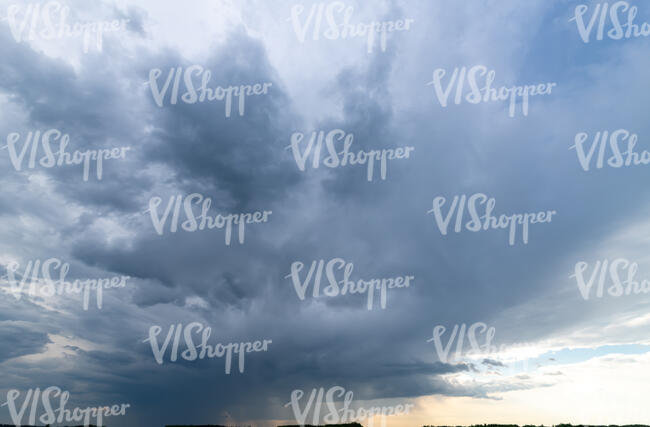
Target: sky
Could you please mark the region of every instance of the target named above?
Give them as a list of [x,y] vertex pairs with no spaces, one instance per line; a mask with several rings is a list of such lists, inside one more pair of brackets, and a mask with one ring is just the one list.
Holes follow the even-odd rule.
[[[106,425],[130,427],[186,423],[269,426],[298,422],[290,404],[294,390],[302,390],[301,411],[313,390],[341,387],[354,393],[353,408],[413,404],[410,413],[362,421],[364,426],[465,425],[476,423],[562,424],[650,424],[647,399],[650,388],[650,287],[643,292],[643,280],[650,280],[650,211],[647,163],[616,166],[611,147],[625,147],[636,134],[639,159],[649,143],[650,43],[648,36],[611,38],[612,18],[636,10],[635,25],[650,21],[650,5],[640,0],[617,2],[618,14],[592,15],[601,2],[518,0],[329,2],[193,0],[189,2],[139,0],[37,2],[1,0],[0,13],[0,337],[0,405],[17,389],[19,408],[28,391],[55,386],[70,393],[67,408],[128,404],[124,415],[105,418]],[[228,374],[223,357],[170,361],[171,343],[159,364],[155,356],[172,326],[196,323],[210,328],[209,345],[270,340],[266,351],[246,352],[243,373],[235,354]],[[434,207],[443,197],[442,220],[457,196],[495,198],[494,216],[555,211],[545,222],[530,225],[524,242],[521,225],[511,243],[507,229],[471,231],[465,225],[472,217],[451,215],[447,233],[441,232]],[[556,83],[548,94],[529,97],[527,115],[520,97],[511,115],[509,100],[469,103],[450,81],[455,72],[481,65],[494,72],[494,88]],[[320,163],[306,149],[311,137],[329,137],[338,151],[351,141],[351,153],[409,148],[409,157],[387,159],[383,180],[379,160],[369,181],[367,164],[327,167],[328,145],[323,140]],[[67,283],[124,276],[123,286],[104,289],[101,305],[92,289],[85,304],[83,292],[31,293],[52,281],[25,268],[48,262],[55,281],[65,263]],[[346,267],[350,281],[412,277],[408,287],[388,288],[384,304],[377,289],[370,308],[367,294],[325,295],[330,278],[343,282]],[[87,177],[82,164],[47,164],[47,143],[29,144],[50,130],[52,152],[68,137],[67,153],[117,149],[99,166],[89,156]],[[325,37],[330,21],[342,31],[346,9],[351,23],[390,22],[403,31],[387,32],[385,43],[365,37]],[[197,87],[209,71],[208,87],[225,96],[225,88],[251,85],[243,105],[232,90],[231,112],[223,99],[183,102],[187,78]],[[48,12],[55,29],[64,6],[72,32],[76,23],[118,23],[100,39],[48,31]],[[222,228],[185,231],[186,209],[201,213],[201,200],[211,199],[206,211]],[[260,212],[256,221],[226,231],[224,216]],[[638,292],[616,292],[615,275],[642,283]],[[200,66],[194,77],[179,74],[178,102],[172,103],[175,71]],[[451,90],[446,107],[440,102],[434,75],[444,69],[439,90]],[[594,148],[591,164],[581,157],[575,139],[585,133],[584,151]],[[595,136],[617,132],[629,138],[593,145]],[[0,423],[13,422],[9,405],[0,406]],[[580,35],[593,17],[594,29],[586,43]],[[189,345],[179,331],[178,354]],[[312,288],[317,276],[322,278],[320,296]],[[602,41],[597,36],[599,21],[605,23]],[[601,151],[606,158],[602,168],[595,167]],[[266,84],[264,93],[254,94],[253,86]],[[170,207],[163,229],[155,228]],[[467,334],[474,330],[480,350]],[[573,20],[582,4],[587,13]],[[195,204],[182,198],[196,193]],[[28,284],[17,291],[21,276]],[[476,204],[480,216],[487,204]]]

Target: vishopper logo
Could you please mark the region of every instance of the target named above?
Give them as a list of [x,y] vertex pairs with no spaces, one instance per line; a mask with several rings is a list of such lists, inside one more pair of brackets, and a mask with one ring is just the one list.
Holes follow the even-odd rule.
[[[308,13],[305,13],[305,7],[301,4],[294,5],[291,10],[291,15],[289,19],[292,23],[294,31],[298,39],[303,44],[306,40],[308,31],[312,28],[311,38],[315,41],[320,39],[321,35],[327,40],[342,40],[359,37],[365,37],[367,42],[367,52],[372,53],[376,39],[379,39],[380,48],[382,52],[386,52],[387,42],[387,33],[408,31],[415,19],[400,19],[393,21],[374,21],[367,23],[351,24],[354,8],[340,1],[336,2],[312,4]],[[324,18],[327,23],[322,23]]]
[[[356,281],[350,280],[354,267],[352,263],[347,262],[341,258],[334,258],[325,263],[326,260],[312,261],[306,276],[301,283],[300,273],[304,268],[304,262],[297,261],[291,264],[291,273],[284,278],[291,278],[296,292],[300,300],[305,300],[307,289],[312,283],[312,296],[316,298],[320,297],[321,281],[324,271],[329,285],[323,289],[323,295],[329,297],[359,294],[367,294],[367,309],[372,310],[374,306],[375,291],[379,293],[380,307],[385,310],[387,302],[387,289],[402,288],[408,288],[415,277],[411,276],[400,276],[393,278],[372,279],[366,281],[360,279]],[[343,280],[337,281],[335,269],[343,271]]]
[[[353,401],[353,393],[340,386],[330,387],[326,393],[324,388],[314,389],[313,388],[303,410],[300,407],[300,401],[306,393],[302,390],[298,389],[291,392],[291,401],[284,405],[286,408],[290,406],[293,411],[294,417],[300,426],[305,426],[306,421],[311,409],[312,411],[312,423],[316,425],[320,423],[323,401],[326,404],[328,413],[323,416],[323,422],[328,424],[337,423],[351,423],[357,421],[368,420],[368,427],[374,427],[374,417],[381,416],[381,427],[386,427],[386,416],[398,416],[408,414],[414,406],[413,404],[364,408],[362,407],[355,409],[350,408]],[[343,399],[341,407],[337,407],[337,399]]]
[[15,41],[19,43],[25,40],[33,41],[38,39],[47,40],[83,37],[83,52],[87,54],[94,40],[98,53],[102,51],[104,33],[113,32],[126,28],[126,24],[129,20],[121,20],[88,22],[76,22],[69,25],[68,20],[70,13],[70,8],[56,1],[43,3],[12,4],[7,9],[7,20]]
[[597,282],[597,289],[595,295],[598,298],[603,298],[606,284],[608,283],[607,293],[612,297],[628,296],[632,294],[645,294],[650,293],[650,281],[644,279],[640,282],[635,280],[638,270],[638,263],[630,261],[624,258],[618,258],[612,261],[606,259],[597,261],[593,266],[590,274],[586,272],[590,268],[589,263],[582,261],[576,263],[573,274],[568,277],[575,278],[579,290],[584,300],[588,300],[591,295],[591,290]]
[[[632,133],[624,129],[620,129],[609,134],[609,131],[600,131],[596,132],[590,145],[586,147],[589,136],[586,132],[578,133],[575,137],[574,144],[569,149],[575,149],[580,165],[584,171],[589,171],[594,165],[593,161],[595,158],[595,169],[601,169],[606,165],[613,168],[617,168],[650,164],[650,151],[644,150],[639,153],[634,150],[638,140],[637,134]],[[607,151],[611,151],[611,156],[605,160],[605,156]],[[626,149],[624,152],[619,144],[626,143]],[[598,150],[597,156],[594,157],[597,148]]]
[[[9,285],[9,290],[17,300],[21,300],[25,287],[29,287],[27,294],[31,296],[39,296],[45,298],[67,294],[77,294],[82,293],[83,309],[87,312],[89,305],[92,290],[96,292],[96,305],[98,309],[102,309],[104,289],[125,288],[130,276],[114,276],[110,278],[103,278],[79,280],[77,279],[72,282],[65,281],[71,266],[57,258],[49,258],[44,261],[38,260],[28,261],[22,273],[17,272],[21,264],[13,262],[6,266],[7,274],[1,278]],[[51,278],[56,275],[58,269],[58,279]]]
[[[450,362],[449,354],[455,339],[456,341],[456,351],[454,356],[452,356],[451,361],[459,361],[464,354],[467,355],[474,353],[479,354],[485,354],[490,353],[493,349],[491,342],[495,335],[496,331],[494,327],[488,327],[484,322],[478,322],[473,324],[469,328],[463,323],[460,327],[456,324],[453,329],[448,340],[447,345],[443,346],[442,337],[445,333],[447,329],[442,325],[438,325],[433,328],[433,333],[432,338],[428,339],[427,342],[433,341],[439,360],[444,363]],[[463,353],[465,335],[469,341],[471,348],[470,353]],[[480,346],[476,334],[478,329],[480,329],[479,333],[484,335],[484,344]]]
[[[243,245],[245,238],[245,224],[258,223],[266,223],[273,211],[257,211],[250,213],[245,213],[209,216],[209,212],[212,200],[198,193],[193,193],[186,196],[178,195],[170,197],[161,218],[158,212],[158,208],[162,202],[162,197],[152,197],[149,202],[149,208],[143,213],[149,213],[155,230],[159,235],[163,235],[165,227],[171,212],[172,216],[169,225],[169,231],[173,233],[178,232],[181,215],[181,205],[186,219],[180,224],[180,228],[184,231],[189,232],[201,231],[205,229],[220,229],[225,228],[225,245],[230,246],[233,226],[238,226],[238,235],[239,243]],[[201,212],[198,216],[194,209],[194,204],[201,204]]]
[[[408,159],[415,147],[409,146],[399,147],[392,149],[386,149],[354,152],[350,150],[355,136],[340,129],[335,129],[328,132],[320,131],[313,131],[309,140],[301,152],[300,146],[304,141],[305,134],[295,131],[291,136],[291,144],[285,149],[291,149],[295,162],[301,171],[305,170],[308,158],[311,154],[312,159],[311,166],[317,170],[321,164],[328,168],[335,168],[359,165],[366,165],[367,175],[367,181],[373,181],[376,166],[379,170],[379,174],[382,180],[386,180],[387,170],[387,160]],[[329,154],[321,160],[323,145]],[[343,145],[342,149],[338,152],[336,145]]]
[[[580,36],[584,43],[589,43],[593,34],[597,21],[596,40],[601,41],[606,37],[612,40],[618,40],[650,36],[650,23],[644,22],[639,25],[634,23],[639,9],[626,1],[617,1],[610,6],[608,2],[601,3],[597,3],[593,9],[590,16],[587,15],[590,9],[589,5],[583,4],[576,6],[573,17],[568,22],[575,21]],[[605,33],[606,28],[610,29]]]
[[[267,95],[272,82],[256,83],[252,85],[218,86],[209,89],[208,85],[211,79],[211,71],[200,65],[191,65],[183,71],[183,67],[170,67],[162,87],[158,81],[163,73],[161,69],[155,68],[150,70],[148,84],[155,102],[159,107],[163,107],[166,95],[172,87],[168,99],[169,104],[174,105],[179,102],[179,92],[184,85],[185,91],[180,97],[180,101],[187,104],[194,104],[198,102],[213,101],[225,101],[225,117],[230,118],[233,106],[233,99],[236,98],[239,115],[243,116],[245,112],[245,102],[247,96]],[[194,73],[201,83],[196,83]]]
[[[456,218],[453,231],[459,234],[463,229],[463,221],[466,207],[470,218],[464,225],[464,229],[473,232],[486,231],[490,229],[509,229],[509,246],[515,245],[518,230],[520,230],[523,244],[528,244],[529,228],[531,224],[551,223],[553,215],[557,214],[556,210],[548,211],[541,211],[534,213],[528,213],[507,215],[503,214],[498,217],[492,215],[496,204],[496,200],[482,193],[476,193],[468,197],[464,195],[455,195],[447,214],[443,215],[442,210],[447,201],[446,197],[440,196],[433,198],[433,208],[426,213],[433,213],[437,225],[442,235],[446,235],[454,213],[456,214]],[[483,215],[479,214],[479,205],[485,205],[483,209]]]
[[[447,107],[450,96],[455,87],[453,102],[457,105],[464,101],[474,104],[509,100],[509,117],[515,117],[517,101],[521,98],[521,108],[524,116],[528,116],[529,108],[529,100],[531,96],[551,95],[552,89],[558,83],[543,83],[535,85],[491,87],[496,77],[496,72],[482,65],[477,65],[468,69],[467,67],[455,68],[445,88],[443,84],[443,79],[448,72],[443,68],[434,69],[432,80],[425,85],[434,85],[435,94],[442,107]],[[467,82],[469,93],[465,88]]]
[[[15,131],[7,136],[7,144],[0,148],[8,150],[10,160],[16,171],[21,171],[24,165],[25,157],[29,148],[29,157],[27,164],[27,169],[34,169],[38,166],[45,168],[49,168],[83,164],[83,181],[88,182],[92,163],[95,167],[97,180],[101,180],[103,176],[103,162],[106,160],[126,158],[126,151],[130,150],[130,147],[121,147],[105,149],[65,152],[71,140],[69,136],[56,129],[50,129],[43,132],[39,131],[29,131],[20,149],[17,148],[21,135]],[[38,151],[41,146],[44,154],[37,162]],[[59,148],[55,151],[51,145],[59,143]]]
[[[498,347],[491,344],[497,330],[482,322],[477,322],[467,327],[466,323],[454,325],[447,340],[447,344],[443,346],[443,337],[447,330],[446,326],[438,325],[433,328],[432,337],[425,342],[433,342],[439,360],[443,363],[475,362],[479,361],[493,368],[504,367],[508,366],[513,374],[522,369],[525,371],[529,371],[529,357],[536,357],[536,345],[528,343],[522,343],[516,346],[510,346],[502,345]],[[465,338],[469,343],[469,350],[465,351]],[[456,346],[455,353],[451,352],[455,341]],[[509,361],[507,365],[501,361]]]
[[[43,413],[37,420],[43,424],[79,423],[83,421],[83,426],[89,426],[92,419],[97,419],[95,425],[101,426],[104,417],[123,416],[131,405],[127,404],[81,408],[76,407],[71,410],[65,408],[71,394],[56,386],[51,386],[41,391],[40,388],[28,390],[18,411],[17,400],[21,393],[16,389],[9,390],[7,394],[7,402],[0,406],[8,406],[12,421],[17,427],[21,427],[26,410],[32,404],[28,421],[29,425],[35,425],[40,398],[43,408]],[[58,408],[53,408],[53,398],[58,398]]]
[[[260,340],[253,342],[244,342],[223,344],[219,343],[213,346],[208,343],[212,329],[198,322],[192,322],[184,327],[181,323],[170,326],[163,343],[159,346],[158,337],[163,329],[157,325],[151,326],[149,330],[149,337],[142,342],[149,342],[156,362],[161,365],[164,363],[164,356],[171,341],[172,345],[169,356],[169,362],[177,362],[178,354],[182,335],[186,349],[179,354],[183,360],[192,361],[201,360],[205,358],[221,358],[225,356],[225,374],[230,374],[233,355],[238,355],[238,365],[240,374],[245,372],[245,354],[252,352],[268,352],[268,346],[273,340]],[[201,333],[200,344],[196,345],[192,336]]]

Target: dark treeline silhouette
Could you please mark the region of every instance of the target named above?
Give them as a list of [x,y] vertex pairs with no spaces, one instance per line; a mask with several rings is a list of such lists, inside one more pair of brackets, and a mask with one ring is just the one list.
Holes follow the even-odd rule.
[[[167,425],[164,427],[239,427],[237,426],[232,426],[214,425]],[[245,426],[240,426],[243,427]]]
[[303,425],[305,426],[297,425],[289,425],[277,426],[280,427],[364,427],[360,424],[355,422],[356,423],[338,424],[329,424],[321,426],[309,425]]
[[251,427],[249,426],[233,426],[213,425],[167,425],[164,427]]
[[[568,424],[560,424],[547,426],[541,425],[525,425],[521,426],[516,424],[476,424],[478,425],[464,426],[450,426],[442,425],[438,426],[428,425],[422,427],[650,427],[649,425],[638,424],[620,425],[596,425],[580,424],[576,425]],[[301,425],[294,424],[290,425],[282,425],[277,427],[364,427],[363,425],[355,422],[356,423],[339,424],[313,425],[309,424]],[[238,427],[236,426],[208,425],[167,425],[164,427]],[[16,427],[14,424],[0,424],[0,427]],[[21,427],[42,427],[44,426],[21,425]],[[62,427],[85,427],[81,425],[76,426],[59,426]],[[90,425],[87,427],[98,427],[95,425]],[[241,427],[251,427],[249,426],[238,426]],[[48,425],[44,427],[50,427]],[[105,424],[103,427],[107,427]]]
[[[0,424],[0,427],[16,427],[16,425],[12,424]],[[44,426],[39,426],[27,425],[21,424],[21,427],[42,427]],[[79,425],[77,426],[59,426],[62,427],[84,427],[83,425]],[[86,427],[98,427],[95,425],[90,424],[90,425]],[[44,427],[50,427],[50,425],[49,424]],[[103,425],[103,427],[108,427],[105,425]]]
[[423,427],[650,427],[650,426],[640,424],[624,425],[585,425],[581,424],[577,425],[567,424],[561,424],[549,426],[539,425],[541,426],[531,425],[525,425],[521,426],[514,424],[477,424],[479,425],[465,426],[438,426],[428,425]]
[[167,425],[164,427],[252,427],[250,426],[233,426],[213,425]]
[[[214,425],[167,425],[164,427],[239,427],[237,426],[232,426]],[[240,426],[243,427],[245,426]]]
[[[237,427],[233,426],[209,425],[168,425],[164,427]],[[347,424],[326,424],[327,427],[364,427],[358,423],[349,423]],[[324,427],[326,426],[317,426],[307,424],[303,425],[283,425],[277,427]]]

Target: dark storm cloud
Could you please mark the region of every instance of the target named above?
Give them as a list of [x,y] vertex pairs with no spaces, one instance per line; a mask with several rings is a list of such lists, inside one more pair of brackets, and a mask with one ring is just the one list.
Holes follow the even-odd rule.
[[12,358],[41,352],[49,341],[47,334],[40,332],[35,332],[31,330],[29,324],[17,324],[9,321],[5,321],[0,324],[0,339],[3,343],[0,353],[0,363]]
[[[25,44],[14,43],[6,26],[0,32],[0,55],[11,60],[0,63],[0,88],[10,95],[9,106],[27,112],[25,123],[1,123],[5,132],[55,127],[69,134],[77,147],[132,146],[126,160],[107,163],[102,181],[82,182],[80,168],[58,168],[42,171],[54,180],[54,195],[65,204],[85,207],[68,222],[44,210],[22,190],[9,202],[0,201],[0,213],[9,218],[21,211],[44,219],[57,233],[47,245],[76,261],[74,277],[84,277],[92,268],[132,276],[129,288],[107,300],[103,309],[82,312],[77,300],[63,301],[64,312],[47,311],[26,300],[3,302],[0,334],[14,344],[0,353],[0,375],[7,374],[8,386],[30,388],[30,378],[65,387],[89,400],[130,402],[134,408],[125,425],[213,420],[227,410],[242,419],[290,415],[283,407],[292,390],[342,385],[361,398],[407,398],[433,394],[488,398],[494,392],[527,389],[540,385],[522,377],[510,384],[463,386],[445,381],[440,375],[478,371],[472,364],[441,364],[429,339],[434,325],[446,325],[445,343],[454,325],[496,319],[503,311],[564,285],[548,281],[548,275],[571,264],[571,252],[595,240],[610,223],[634,216],[621,208],[648,194],[642,187],[616,191],[630,177],[642,183],[643,171],[628,171],[625,177],[581,174],[567,149],[576,131],[601,124],[595,106],[582,106],[594,116],[581,122],[560,116],[574,107],[563,91],[554,104],[536,103],[530,116],[505,122],[484,119],[490,107],[468,105],[439,109],[425,84],[433,68],[457,63],[436,50],[431,57],[419,56],[424,47],[404,39],[404,49],[393,49],[341,68],[327,88],[331,99],[341,99],[341,110],[315,119],[317,130],[341,129],[355,134],[354,148],[364,150],[414,145],[413,159],[389,165],[387,181],[366,182],[364,167],[299,172],[286,147],[293,131],[309,132],[303,112],[295,110],[287,85],[270,61],[264,39],[255,39],[239,26],[210,50],[200,65],[212,71],[212,85],[274,83],[267,96],[247,98],[245,116],[224,117],[223,104],[211,102],[157,106],[146,83],[151,68],[161,68],[163,79],[170,68],[194,64],[181,50],[163,46],[157,50],[136,46],[128,56],[116,41],[106,40],[103,54],[83,55],[79,69],[38,53]],[[506,235],[496,232],[440,235],[430,214],[431,198],[480,191],[497,198],[497,211],[507,213],[551,209],[569,213],[547,229],[532,229],[529,246],[508,247]],[[156,364],[146,338],[150,327],[199,321],[214,328],[211,343],[272,338],[271,351],[247,357],[245,374],[225,375],[220,360]],[[167,197],[180,191],[213,197],[213,211],[274,210],[270,222],[247,227],[245,244],[224,245],[223,230],[156,234],[146,211],[150,196]],[[354,263],[353,279],[415,275],[413,287],[389,292],[387,309],[366,310],[364,296],[299,300],[288,276],[292,262],[336,258]],[[558,319],[579,318],[583,311],[557,312],[542,313],[542,321],[528,318],[497,328],[496,342],[538,338],[558,329]],[[15,357],[42,352],[49,332],[80,342],[65,347],[64,363],[46,361],[36,367]],[[130,30],[137,38],[146,37],[147,12],[129,10]],[[3,152],[3,180],[24,190],[27,174],[15,172]],[[419,88],[404,111],[393,107],[411,86]],[[420,80],[396,77],[405,58]],[[628,95],[640,97],[648,83],[637,82]],[[616,203],[599,204],[603,188],[614,196]],[[426,24],[412,34],[417,43],[426,40]],[[123,234],[97,220],[113,220],[127,230]],[[440,31],[453,34],[451,18]],[[504,366],[501,362],[486,358],[483,365]],[[25,254],[30,246],[20,241],[15,244]],[[454,39],[443,39],[447,51]],[[495,56],[505,55],[495,43]],[[23,319],[20,327],[6,322]],[[648,127],[636,120],[639,131]],[[569,178],[574,188],[562,184]]]
[[[208,87],[272,82],[268,95],[247,98],[244,115],[240,116],[234,111],[232,117],[225,117],[222,102],[165,105],[161,109],[155,105],[149,89],[145,95],[153,111],[153,124],[157,129],[143,147],[145,157],[153,162],[160,162],[171,168],[187,192],[198,192],[209,196],[218,195],[217,206],[233,209],[259,208],[262,203],[280,199],[297,183],[300,177],[288,160],[281,157],[287,144],[288,130],[296,126],[297,118],[278,78],[268,62],[263,46],[240,29],[231,35],[223,46],[215,47],[212,54],[200,65],[213,73]],[[138,69],[145,78],[151,68],[160,68],[164,78],[171,68],[180,66],[186,69],[190,64],[176,53],[145,58]]]
[[[3,62],[1,72],[3,76],[0,87],[10,95],[10,102],[28,113],[28,123],[11,126],[5,123],[3,128],[7,133],[18,132],[21,136],[17,147],[22,147],[29,132],[57,129],[71,138],[67,151],[127,146],[137,147],[142,125],[133,95],[136,85],[129,81],[126,87],[120,83],[123,79],[119,71],[126,61],[115,55],[110,61],[104,55],[88,55],[83,57],[81,70],[78,74],[72,67],[59,60],[49,58],[34,51],[24,44],[15,43],[5,26],[0,31],[0,54],[12,58],[12,62]],[[79,202],[120,211],[137,209],[135,198],[141,189],[151,182],[137,173],[141,163],[135,164],[131,159],[138,151],[127,153],[127,160],[109,160],[104,162],[103,180],[99,181],[94,177],[95,169],[91,168],[89,182],[82,182],[82,166],[76,165],[33,170],[47,174],[56,179],[60,193]],[[24,175],[33,172],[24,165],[21,173],[14,171],[4,149],[3,162],[15,175]],[[43,78],[43,70],[47,70],[47,79]]]

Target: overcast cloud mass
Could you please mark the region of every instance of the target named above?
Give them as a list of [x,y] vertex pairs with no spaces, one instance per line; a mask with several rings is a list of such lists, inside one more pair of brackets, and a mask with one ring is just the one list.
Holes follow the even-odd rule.
[[[609,3],[610,12],[601,16],[599,1],[490,0],[452,1],[388,0],[321,3],[286,1],[61,0],[57,3],[2,0],[0,14],[0,228],[0,403],[8,402],[10,390],[19,390],[18,409],[28,390],[56,386],[71,393],[67,408],[130,404],[122,416],[105,418],[107,426],[135,427],[185,423],[272,426],[298,422],[289,404],[293,390],[304,390],[301,411],[313,389],[339,386],[354,392],[355,408],[412,403],[410,414],[386,417],[387,425],[404,426],[451,423],[647,423],[650,368],[650,276],[650,165],[650,124],[647,105],[650,94],[650,6],[645,0]],[[246,352],[243,373],[236,353],[228,374],[224,358],[183,359],[187,344],[180,334],[177,362],[170,361],[171,342],[159,364],[148,335],[152,326],[161,326],[156,345],[162,345],[172,325],[196,323],[212,328],[208,344],[269,341],[266,351]],[[340,129],[353,137],[350,153],[411,147],[403,158],[387,159],[382,180],[381,159],[375,162],[371,181],[367,164],[326,167],[328,148],[323,140],[319,168],[313,167],[318,133]],[[29,283],[48,283],[24,269],[50,259],[56,281],[62,264],[68,263],[67,282],[124,276],[123,286],[104,289],[100,309],[94,289],[85,305],[83,291],[48,295],[29,291]],[[508,228],[470,232],[469,197],[478,192],[495,199],[494,216],[554,211],[545,222],[529,225],[525,242],[520,224],[511,243]],[[412,276],[408,287],[388,288],[384,305],[377,287],[370,304],[367,293],[326,296],[328,260],[339,258],[353,265],[350,281]],[[209,216],[260,212],[258,222],[185,232],[185,205],[174,214],[175,195],[210,197]],[[492,88],[555,84],[538,95],[490,102],[467,102],[469,69],[481,65],[495,72]],[[118,158],[104,159],[99,180],[96,159],[90,159],[87,178],[82,163],[44,166],[47,146],[27,137],[53,129],[51,151],[61,150],[59,135],[68,135],[67,153],[117,148]],[[350,23],[390,22],[402,30],[350,38],[325,36],[331,21],[342,31],[346,12]],[[176,74],[193,66],[195,88],[209,70],[208,87],[223,98],[185,103],[185,75],[178,74],[178,102],[172,103]],[[119,23],[101,34],[59,36],[62,10],[73,33],[75,23]],[[445,235],[436,219],[435,199],[444,196],[440,219],[445,220],[455,196],[465,203],[465,217],[451,215]],[[305,264],[296,274],[302,284],[320,259],[302,300],[292,278],[292,265]],[[617,164],[612,147],[620,147],[622,163],[633,138],[639,164]],[[231,90],[231,104],[222,88],[252,85],[244,100]],[[476,323],[475,336],[482,347],[491,329],[494,337],[477,353],[467,333]],[[593,143],[597,132],[617,132],[618,142]],[[630,10],[639,35],[624,36]],[[155,227],[169,203],[171,210],[160,234]],[[344,280],[343,261],[334,265],[335,282]],[[2,406],[0,422],[13,423],[9,406]],[[315,276],[321,277],[320,296],[313,297]],[[434,336],[437,325],[445,328],[437,348]],[[612,16],[619,17],[622,37],[618,38]],[[436,89],[449,90],[445,107]],[[439,69],[445,69],[439,89],[434,80]],[[155,94],[168,82],[160,106]],[[316,132],[311,153],[305,154],[312,132]],[[464,90],[449,83],[465,77]],[[48,34],[48,13],[56,30]],[[480,217],[487,203],[476,204]],[[178,215],[178,231],[169,229]],[[343,136],[334,145],[343,151]]]

